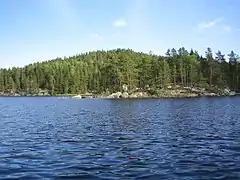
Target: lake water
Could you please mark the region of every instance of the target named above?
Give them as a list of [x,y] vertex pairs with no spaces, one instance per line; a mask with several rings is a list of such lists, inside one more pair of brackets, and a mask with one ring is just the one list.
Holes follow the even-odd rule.
[[0,99],[0,179],[101,179],[191,179],[195,180],[200,179],[240,179],[240,97],[212,98],[166,99],[124,100],[84,99],[60,99],[55,97],[37,98],[9,97]]

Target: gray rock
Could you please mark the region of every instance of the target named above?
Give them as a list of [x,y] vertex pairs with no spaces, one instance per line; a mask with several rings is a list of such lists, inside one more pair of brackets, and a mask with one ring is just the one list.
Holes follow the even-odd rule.
[[146,92],[136,92],[128,96],[131,98],[138,98],[147,97],[148,96]]
[[137,94],[133,94],[129,95],[129,98],[137,98],[138,97]]
[[226,88],[223,90],[224,94],[229,95],[231,91],[229,90],[231,89]]
[[106,97],[108,98],[118,98],[122,97],[122,93],[121,92],[117,92],[112,94],[108,96]]
[[130,95],[126,92],[125,91],[122,95],[122,98],[128,98],[129,96]]
[[77,96],[73,96],[72,98],[77,99],[81,99],[83,97],[80,95],[75,95]]

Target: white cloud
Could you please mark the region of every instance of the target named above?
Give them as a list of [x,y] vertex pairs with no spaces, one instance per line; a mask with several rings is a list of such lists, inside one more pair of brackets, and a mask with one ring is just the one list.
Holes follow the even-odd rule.
[[96,34],[93,35],[97,38],[101,36],[100,35],[96,33]]
[[113,26],[116,27],[122,27],[127,26],[128,23],[127,22],[125,19],[121,18],[122,19],[119,19],[113,22]]
[[223,31],[229,33],[233,32],[232,31],[232,27],[227,25],[223,27]]
[[209,29],[214,27],[219,23],[224,20],[222,19],[224,18],[218,18],[210,21],[206,21],[198,24],[198,29],[200,30],[204,30]]
[[96,33],[92,36],[94,36],[94,38],[98,40],[103,39],[103,36],[97,33]]

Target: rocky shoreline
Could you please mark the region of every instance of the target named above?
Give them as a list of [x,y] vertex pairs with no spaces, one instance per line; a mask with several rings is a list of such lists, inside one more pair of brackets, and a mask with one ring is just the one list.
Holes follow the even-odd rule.
[[211,91],[203,88],[193,88],[189,87],[177,88],[172,88],[170,87],[166,89],[154,89],[140,90],[138,89],[134,91],[130,92],[125,89],[125,91],[121,92],[108,93],[98,94],[94,94],[88,93],[76,95],[66,94],[68,95],[61,94],[55,95],[51,95],[47,93],[43,94],[29,94],[7,93],[0,93],[0,96],[7,97],[5,96],[18,97],[42,97],[51,96],[70,97],[75,99],[90,98],[114,99],[127,99],[148,98],[178,98],[199,97],[206,97],[227,96],[232,96],[237,95],[236,93],[226,88],[227,89],[215,89]]
[[236,95],[236,93],[231,91],[228,89],[218,89],[214,91],[209,91],[205,89],[201,89],[185,87],[184,88],[176,89],[170,89],[170,88],[163,90],[151,90],[151,89],[143,91],[135,91],[130,93],[125,91],[124,92],[120,92],[110,93],[112,94],[107,93],[99,95],[94,95],[86,97],[82,95],[73,96],[73,98],[79,99],[84,98],[93,98],[112,99],[132,99],[151,98],[181,98],[200,97],[211,97],[228,96],[232,96]]

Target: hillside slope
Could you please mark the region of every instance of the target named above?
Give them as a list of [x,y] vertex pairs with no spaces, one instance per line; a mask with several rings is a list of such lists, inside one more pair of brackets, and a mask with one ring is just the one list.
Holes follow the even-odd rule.
[[181,48],[177,51],[174,49],[168,50],[165,56],[160,56],[135,52],[129,49],[116,49],[108,51],[101,51],[91,52],[62,59],[60,58],[40,63],[36,63],[28,65],[22,68],[0,69],[0,91],[2,94],[7,93],[21,93],[34,94],[39,93],[39,89],[47,90],[52,94],[76,94],[90,92],[101,94],[107,90],[111,92],[121,91],[123,83],[133,87],[137,87],[142,89],[147,88],[164,88],[170,85],[191,86],[204,86],[228,87],[233,90],[237,91],[240,86],[239,79],[240,71],[239,66],[238,57],[233,51],[229,55],[229,62],[226,62],[224,56],[220,51],[214,56],[210,48],[207,49],[205,58],[199,56],[197,52],[192,50],[189,53],[185,48]]

